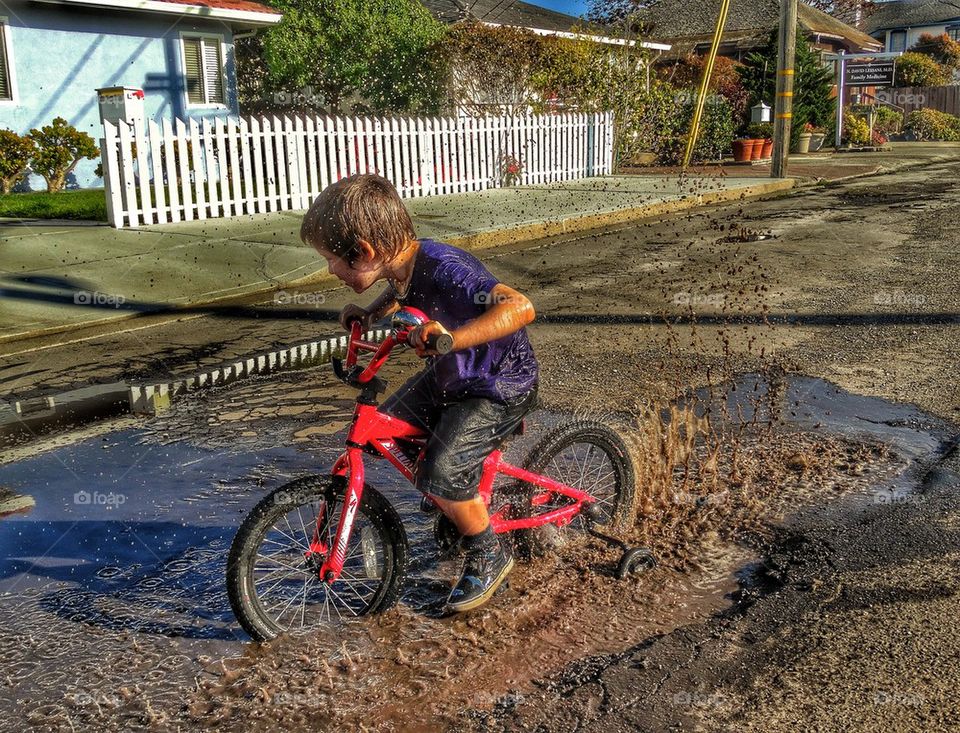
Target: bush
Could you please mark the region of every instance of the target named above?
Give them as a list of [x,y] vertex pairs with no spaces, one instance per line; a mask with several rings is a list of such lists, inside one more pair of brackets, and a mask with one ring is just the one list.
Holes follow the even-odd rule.
[[950,69],[960,69],[960,43],[949,38],[945,33],[938,36],[926,33],[921,35],[918,41],[909,51],[929,56],[938,63]]
[[100,153],[91,136],[68,124],[64,118],[58,117],[51,124],[38,129],[31,129],[29,136],[38,148],[32,160],[32,169],[44,178],[47,184],[47,191],[51,193],[60,191],[64,188],[67,177],[82,159],[95,159]]
[[875,109],[874,130],[881,132],[886,136],[893,134],[899,133],[903,124],[903,114],[900,112],[889,107],[878,105]]
[[[708,92],[721,95],[730,103],[735,122],[739,124],[745,117],[748,109],[748,95],[737,70],[740,64],[731,58],[719,56],[716,61]],[[692,90],[698,90],[706,60],[705,56],[692,53],[674,65],[664,70],[665,79],[675,86]]]
[[868,145],[871,141],[870,128],[867,120],[859,116],[849,112],[844,112],[844,125],[842,142],[854,145]]
[[[624,146],[620,153],[621,159],[628,160],[640,152],[651,152],[657,156],[657,162],[663,165],[676,165],[682,162],[692,121],[695,100],[695,96],[678,90],[666,83],[655,83],[650,92],[638,102],[635,114],[631,116],[627,133],[623,136]],[[720,95],[710,95],[705,101],[699,134],[692,158],[696,162],[715,160],[730,150],[735,130],[732,109],[728,100]]]
[[952,78],[952,72],[929,56],[915,52],[906,52],[896,60],[895,86],[904,87],[939,86],[950,84]]
[[772,139],[774,132],[774,128],[773,124],[768,122],[769,123],[752,123],[746,126],[745,130],[745,134],[748,139],[760,139],[765,140]]
[[922,141],[960,141],[960,118],[932,109],[922,109],[911,112],[906,119],[904,130],[912,135],[916,139]]
[[19,135],[10,130],[0,130],[0,192],[7,195],[11,190],[24,176],[28,170],[30,161],[35,151],[35,144],[31,138]]

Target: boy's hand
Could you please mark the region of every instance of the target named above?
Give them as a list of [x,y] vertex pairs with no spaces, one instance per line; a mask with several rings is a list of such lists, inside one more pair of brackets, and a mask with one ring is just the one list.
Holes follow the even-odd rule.
[[351,327],[350,321],[360,319],[362,330],[365,331],[369,329],[371,313],[364,308],[355,304],[348,304],[342,310],[339,317],[340,324],[345,330],[349,331]]
[[426,342],[436,335],[447,334],[453,338],[452,334],[441,324],[436,321],[429,321],[410,332],[408,339],[409,344],[414,347],[418,356],[421,357],[439,355],[439,352],[426,346]]

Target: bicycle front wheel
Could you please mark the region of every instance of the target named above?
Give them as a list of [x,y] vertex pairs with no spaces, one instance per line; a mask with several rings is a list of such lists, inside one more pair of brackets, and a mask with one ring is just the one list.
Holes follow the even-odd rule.
[[239,623],[257,641],[267,641],[281,633],[307,631],[363,615],[384,611],[396,602],[406,570],[408,549],[406,535],[397,512],[379,492],[366,485],[353,524],[343,570],[338,580],[330,585],[319,580],[318,571],[327,554],[315,551],[315,538],[328,552],[334,543],[346,491],[346,481],[340,477],[314,476],[298,479],[271,492],[255,506],[238,531],[229,553],[226,576],[230,604]]

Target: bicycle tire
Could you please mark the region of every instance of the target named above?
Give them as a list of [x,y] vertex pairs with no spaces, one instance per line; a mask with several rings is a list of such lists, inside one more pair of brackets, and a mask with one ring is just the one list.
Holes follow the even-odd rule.
[[[615,429],[603,423],[591,420],[578,420],[557,427],[541,439],[528,454],[523,467],[529,471],[552,478],[569,486],[585,490],[598,497],[597,505],[603,512],[603,521],[595,522],[599,530],[616,531],[631,525],[635,515],[635,473],[633,461],[625,441]],[[528,555],[544,554],[571,539],[574,534],[584,534],[590,520],[581,513],[569,524],[562,528],[552,525],[515,532],[516,547]],[[529,502],[534,493],[542,490],[527,483],[521,488],[526,501],[522,511],[524,517],[535,516],[572,501],[565,496],[544,506],[532,506]],[[573,479],[565,466],[566,456],[572,447],[574,457],[578,456],[576,446],[587,446],[579,476]],[[586,462],[593,450],[598,450],[609,462],[609,471],[596,474],[586,470]]]
[[[286,631],[303,631],[323,626],[324,609],[327,615],[326,626],[345,619],[341,607],[358,616],[382,612],[396,604],[406,572],[408,556],[408,541],[400,517],[390,503],[372,487],[365,485],[347,549],[349,568],[331,587],[320,582],[314,569],[321,559],[300,558],[304,566],[284,564],[283,560],[293,563],[305,548],[288,517],[296,511],[308,545],[306,526],[312,528],[322,503],[333,523],[324,522],[324,530],[330,539],[335,534],[347,483],[342,477],[308,476],[293,481],[271,492],[252,509],[238,530],[230,549],[226,571],[226,582],[231,608],[242,627],[256,641],[267,641]],[[275,618],[265,606],[266,593],[258,587],[273,570],[274,564],[291,570],[293,599],[302,595],[300,625],[282,622],[286,607]],[[308,592],[323,593],[324,607],[318,610],[319,603],[311,596],[311,623],[305,623]],[[287,542],[283,537],[289,540],[289,558],[271,545],[269,554],[260,553],[265,541],[281,546]],[[353,562],[358,556],[368,577],[352,576],[352,572],[360,572]],[[269,590],[274,600],[284,589],[274,592],[283,580],[282,576]],[[276,529],[282,519],[289,531],[279,530],[270,539],[267,534]],[[269,573],[257,579],[258,562],[266,561],[269,566],[258,569]],[[310,521],[304,522],[303,507],[310,507]],[[297,579],[302,576],[302,587],[297,591]],[[346,598],[342,600],[337,590],[338,585]],[[349,588],[357,597],[346,596]],[[367,597],[358,591],[358,587],[367,592]],[[338,614],[335,621],[331,608]],[[359,545],[361,555],[355,555]],[[371,567],[376,577],[370,577]]]

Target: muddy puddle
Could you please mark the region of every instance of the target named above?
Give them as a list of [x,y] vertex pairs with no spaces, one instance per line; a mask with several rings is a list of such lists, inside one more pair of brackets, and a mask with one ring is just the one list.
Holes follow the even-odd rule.
[[[0,466],[0,500],[12,509],[0,518],[0,649],[2,657],[0,728],[125,729],[147,725],[159,730],[218,725],[226,729],[434,730],[469,723],[463,712],[519,701],[534,681],[577,659],[625,648],[723,608],[738,585],[737,571],[755,560],[753,540],[768,524],[811,502],[908,501],[915,471],[939,451],[952,429],[913,408],[849,394],[821,380],[792,376],[770,380],[744,375],[729,389],[663,410],[654,430],[636,416],[612,415],[637,443],[640,510],[629,540],[653,547],[662,563],[646,574],[623,581],[612,572],[620,553],[593,539],[566,545],[558,554],[518,566],[509,588],[481,611],[446,619],[430,611],[457,571],[456,560],[439,558],[432,536],[432,519],[417,512],[417,493],[379,462],[368,462],[368,479],[401,510],[411,542],[412,563],[402,603],[391,612],[306,637],[285,637],[263,647],[250,644],[230,613],[223,582],[225,552],[242,517],[265,492],[296,476],[322,471],[339,451],[353,402],[321,369],[199,395],[150,421]],[[530,417],[528,433],[511,443],[507,457],[519,461],[533,442],[564,417],[542,410]]]

